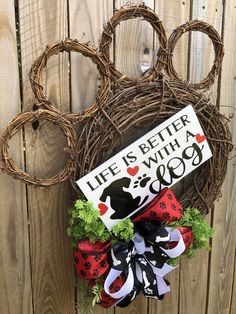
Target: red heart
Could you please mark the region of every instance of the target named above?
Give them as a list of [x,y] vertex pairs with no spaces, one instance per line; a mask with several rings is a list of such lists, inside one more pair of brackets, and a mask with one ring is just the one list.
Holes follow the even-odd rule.
[[128,174],[132,176],[135,176],[139,170],[139,166],[134,166],[136,167],[131,168],[133,167],[128,167],[127,170]]
[[203,142],[206,138],[206,136],[204,135],[200,135],[198,132],[198,135],[197,133],[195,137],[198,143],[199,143]]
[[103,203],[99,203],[101,204],[98,204],[98,207],[100,211],[100,216],[104,215],[107,211],[108,209],[107,205]]

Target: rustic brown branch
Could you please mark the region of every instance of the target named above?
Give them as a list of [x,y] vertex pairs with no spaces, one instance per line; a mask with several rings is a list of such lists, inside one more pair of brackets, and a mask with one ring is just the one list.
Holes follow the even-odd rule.
[[[48,187],[67,180],[71,172],[73,172],[75,167],[75,155],[77,142],[76,135],[75,131],[70,122],[65,118],[67,117],[61,115],[56,112],[43,109],[39,109],[36,111],[28,112],[24,112],[15,117],[8,125],[7,129],[4,132],[0,141],[0,154],[2,159],[4,171],[15,178],[20,180],[27,184],[31,184],[42,187]],[[43,179],[32,176],[21,169],[17,167],[10,155],[9,148],[8,144],[13,135],[20,131],[26,124],[29,124],[42,119],[47,120],[59,126],[67,140],[67,146],[65,150],[67,154],[67,162],[64,168],[59,171],[59,173],[52,177],[47,179]]]
[[[224,54],[224,50],[223,43],[218,33],[212,26],[205,22],[196,20],[191,20],[193,21],[189,21],[175,29],[168,39],[168,49],[169,51],[167,61],[168,59],[165,69],[170,79],[179,81],[186,85],[195,89],[200,89],[205,90],[209,89],[214,82],[216,77],[220,71],[223,59]],[[179,77],[173,65],[173,57],[174,49],[178,41],[182,35],[189,31],[199,31],[204,33],[209,36],[213,44],[215,53],[215,57],[212,68],[206,77],[199,82],[195,83],[191,83],[183,80]]]
[[[111,93],[110,82],[110,73],[108,65],[101,53],[97,51],[86,43],[81,43],[76,40],[73,40],[68,38],[63,41],[61,41],[48,45],[42,54],[36,59],[32,65],[29,75],[30,80],[32,89],[36,98],[40,102],[38,105],[39,107],[54,111],[60,114],[60,110],[57,109],[46,96],[44,92],[43,86],[41,84],[41,78],[43,70],[46,65],[49,58],[59,53],[75,51],[74,52],[80,53],[84,56],[89,58],[96,64],[101,77],[101,89],[97,92],[96,102],[101,105],[106,102]],[[83,117],[78,114],[68,114],[67,118],[73,122],[78,121],[82,119],[86,119],[87,115],[90,115],[98,104],[91,105],[87,111],[83,113]]]
[[[197,115],[206,136],[213,155],[211,159],[203,164],[195,172],[190,174],[194,179],[192,185],[180,196],[180,200],[184,207],[195,207],[206,213],[212,207],[220,192],[220,188],[225,177],[227,166],[228,156],[233,147],[231,140],[231,134],[228,127],[228,121],[209,100],[201,93],[176,81],[164,81],[164,79],[160,79],[155,82],[144,83],[140,83],[138,94],[135,86],[130,87],[113,96],[103,107],[106,115],[101,111],[97,111],[90,117],[81,131],[78,141],[77,162],[74,180],[86,174],[113,155],[118,150],[122,143],[122,138],[127,137],[135,132],[138,127],[157,125],[162,121],[167,119],[188,105],[192,105]],[[120,133],[120,135],[114,127],[115,124]],[[108,115],[112,123],[107,118]]]
[[[123,7],[119,10],[114,13],[110,20],[104,27],[103,32],[100,38],[99,43],[99,49],[104,55],[107,62],[108,62],[113,81],[113,85],[117,85],[121,88],[127,87],[131,86],[140,82],[145,82],[152,81],[157,78],[159,74],[162,70],[166,64],[167,60],[167,40],[164,28],[162,24],[158,17],[153,10],[146,6],[142,4],[139,5]],[[131,19],[138,18],[136,17],[141,17],[152,25],[153,28],[159,37],[160,47],[157,54],[157,60],[156,64],[152,67],[139,78],[137,79],[129,77],[117,70],[110,60],[109,52],[112,41],[112,35],[114,34],[116,26],[120,24],[121,21],[125,21]]]

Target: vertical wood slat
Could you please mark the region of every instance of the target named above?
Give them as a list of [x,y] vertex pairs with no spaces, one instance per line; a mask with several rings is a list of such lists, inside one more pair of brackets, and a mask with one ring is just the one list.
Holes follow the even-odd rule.
[[[222,190],[223,196],[215,206],[213,221],[213,225],[215,229],[215,233],[212,244],[211,264],[210,269],[209,295],[208,314],[221,313],[235,313],[235,289],[234,277],[235,253],[236,241],[234,227],[236,223],[235,198],[235,158],[229,161],[227,175]],[[221,112],[228,116],[235,110],[236,88],[235,84],[236,66],[236,58],[235,60],[236,48],[235,41],[233,38],[236,31],[236,1],[225,1],[225,13],[223,34],[224,36],[225,54],[222,72],[220,92],[220,108]],[[235,127],[236,123],[235,116],[231,121],[231,129],[233,137],[233,143],[236,143],[236,131]],[[234,149],[233,155],[236,154]]]
[[234,266],[233,275],[234,273],[233,281],[231,297],[230,308],[230,312],[228,313],[232,314],[236,313],[236,257],[235,255],[234,262]]
[[[124,74],[130,77],[140,77],[145,70],[152,65],[154,57],[153,48],[153,29],[150,23],[144,21],[140,18],[136,18],[136,19],[124,21],[119,24],[116,28],[115,33],[115,58],[114,62],[117,69]],[[120,7],[125,6],[127,2],[120,0],[115,0],[115,9],[119,9]],[[154,0],[145,1],[145,5],[146,5],[154,10]],[[141,4],[144,2],[138,0],[132,1],[132,5]]]
[[[209,255],[206,250],[199,250],[194,258],[190,260],[182,259],[181,263],[180,290],[180,296],[179,305],[180,313],[188,313],[191,307],[191,313],[204,314],[207,306],[208,284],[208,261]],[[190,56],[189,69],[188,68],[190,81],[199,81],[207,75],[213,63],[214,57],[214,50],[211,41],[207,38],[208,41],[205,40],[206,36],[199,32],[191,32],[191,47],[189,52]],[[222,3],[218,1],[212,2],[203,0],[199,1],[192,1],[192,10],[191,15],[192,19],[196,19],[205,21],[213,26],[221,35],[222,15],[223,11],[222,8]],[[216,82],[207,93],[212,92],[211,98],[214,103],[216,102],[217,94],[217,85],[218,79]],[[211,219],[211,213],[206,218],[209,224]]]
[[[191,60],[189,73],[190,77],[190,81],[199,81],[206,77],[211,68],[213,64],[214,58],[214,48],[211,41],[207,35],[199,32],[195,31],[191,33],[191,41],[192,43],[190,53],[190,60]],[[204,0],[196,1],[198,0],[193,0],[191,13],[192,19],[197,19],[206,22],[214,27],[219,33],[221,36],[222,22],[223,8],[223,4],[221,0],[210,1]],[[211,87],[206,93],[211,95],[213,102],[216,102],[218,83],[218,79],[216,79],[214,84]]]
[[[138,18],[135,19],[121,22],[119,26],[116,27],[115,32],[115,50],[114,52],[115,58],[114,62],[117,69],[121,72],[131,77],[140,77],[142,73],[142,66],[151,66],[152,62],[153,40],[153,29],[149,23]],[[123,308],[115,307],[115,314],[130,313],[136,314],[141,313],[147,313],[148,309],[148,300],[143,295],[139,295],[137,299],[132,302],[127,308]],[[117,0],[114,2],[116,10],[123,6],[128,2],[124,0]],[[146,5],[154,9],[154,1],[150,0],[145,2]],[[134,5],[142,4],[142,0],[136,0],[131,2]],[[145,54],[145,48],[149,48],[149,54]],[[141,130],[137,130],[136,133],[142,132]]]
[[[155,9],[156,13],[161,20],[166,31],[167,39],[175,29],[190,19],[190,1],[185,1],[178,0],[174,1],[170,0],[164,1],[166,0],[160,0],[162,1],[155,0]],[[185,80],[187,79],[188,61],[188,34],[183,35],[176,45],[173,54],[173,62],[176,70],[179,76]]]
[[[175,1],[167,0],[169,1],[164,0],[160,1],[155,1],[155,10],[159,18],[163,21],[163,25],[166,31],[167,37],[179,26],[189,20],[190,6],[190,2]],[[179,302],[179,269],[175,269],[174,271],[167,276],[167,278],[170,282],[171,286],[171,293],[166,294],[163,301],[149,300],[149,314],[160,313],[169,313],[178,314]],[[187,79],[188,59],[188,36],[184,36],[177,44],[173,54],[173,60],[176,70],[183,79]],[[183,190],[183,184],[179,183],[177,187],[177,192]]]
[[[0,276],[1,280],[0,289],[0,313],[9,313],[14,314],[23,313],[32,314],[32,309],[31,278],[30,273],[29,241],[28,236],[27,210],[25,188],[23,184],[4,174],[1,174],[0,181]],[[0,79],[0,136],[7,125],[8,121],[20,112],[20,98],[19,81],[16,33],[14,1],[6,1],[0,0],[0,58],[1,62]],[[10,142],[10,149],[12,157],[21,167],[24,163],[22,151],[22,141],[21,134],[17,134]]]
[[[70,37],[74,39],[76,38],[83,42],[89,42],[94,48],[98,48],[98,41],[105,23],[109,20],[113,13],[113,0],[101,1],[96,0],[94,1],[87,1],[83,0],[81,1],[70,1],[69,9],[70,23]],[[89,58],[86,58],[80,54],[71,53],[71,87],[72,109],[73,112],[79,112],[88,107],[94,102],[97,88],[97,80],[99,76],[96,66]]]
[[[69,23],[70,31],[70,37],[74,39],[76,38],[84,42],[88,42],[96,48],[98,45],[98,41],[105,23],[109,20],[113,13],[113,0],[103,1],[97,1],[99,0],[91,1],[81,0],[79,1],[70,1],[69,8],[69,13],[70,19]],[[79,112],[88,107],[94,102],[97,88],[97,81],[99,74],[96,69],[96,65],[93,64],[89,58],[86,58],[80,54],[71,53],[71,102],[72,100],[71,108],[72,112]],[[108,309],[104,309],[97,304],[93,310],[93,313],[100,314],[114,314],[114,308]],[[80,296],[79,294],[77,299],[78,305],[78,313],[82,313],[82,309],[80,307]],[[82,285],[82,280],[79,280],[78,284]],[[88,284],[85,280],[83,284]]]
[[[69,193],[67,184],[63,184],[46,192],[28,188],[28,201],[30,220],[31,251],[33,278],[32,284],[35,313],[74,313],[73,282],[69,244],[65,234],[67,202]],[[32,313],[30,275],[26,273],[29,268],[29,252],[28,247],[26,198],[23,185],[2,174],[0,182],[1,205],[0,210],[1,255],[0,272],[3,283],[0,288],[0,312],[9,313]],[[216,206],[213,221],[215,232],[211,256],[209,293],[207,313],[234,313],[236,309],[235,300],[236,280],[233,276],[235,264],[234,256],[235,241],[232,228],[236,219],[234,211],[234,159],[230,165],[223,192],[223,197]],[[47,43],[66,36],[66,31],[65,7],[66,1],[37,1],[22,1],[20,5],[22,58],[25,108],[31,108],[34,101],[28,85],[27,73],[33,60],[42,50]],[[0,75],[0,103],[10,103],[8,112],[0,106],[0,126],[4,128],[8,120],[20,110],[19,102],[16,43],[12,36],[5,40],[6,33],[15,33],[13,3],[0,1],[0,25],[10,25],[11,32],[2,32],[3,45],[0,54],[3,58]],[[56,129],[40,123],[40,130],[35,134],[28,128],[27,153],[27,169],[37,174],[45,174],[56,171],[55,166],[46,163],[47,155],[62,148],[57,142],[57,136],[61,140],[59,131],[55,136]],[[236,2],[226,1],[225,39],[226,53],[222,75],[221,96],[222,111],[227,115],[233,110],[224,106],[234,106],[235,98],[235,87],[232,83],[235,76],[235,48],[232,37],[235,32],[235,12]],[[197,302],[198,313],[204,313],[206,305],[205,293],[207,288],[206,281],[198,288],[193,274],[202,272],[201,277],[205,276],[208,267],[205,257],[201,256],[195,258],[181,270],[181,286],[180,313],[194,312],[193,303]],[[47,93],[56,105],[68,110],[69,90],[68,86],[67,55],[57,57],[49,61],[46,78],[47,84]],[[188,16],[182,21],[188,2],[177,1],[168,5],[162,1],[156,1],[157,14],[164,23],[165,28],[173,23],[173,28],[188,20]],[[86,93],[81,92],[85,89],[82,79],[76,79],[72,72],[72,98],[74,111],[78,111],[84,106],[90,105],[94,96],[90,97],[90,93],[94,93],[95,77]],[[221,2],[193,1],[196,5],[196,16],[212,24],[219,30],[220,20],[218,19]],[[166,296],[163,302],[151,302],[149,312],[155,313],[161,311],[165,313],[178,307],[178,299],[173,300],[175,295],[174,286],[179,277],[175,275],[175,279],[171,277],[172,293]],[[209,50],[205,52],[205,62],[198,62],[199,55],[195,55],[191,68],[192,78],[200,77],[211,63]],[[98,2],[96,7],[87,7],[87,15],[91,17],[93,29],[91,35],[95,32],[96,24],[94,20],[99,10],[106,15]],[[139,301],[126,310],[138,313],[147,313],[148,307]],[[16,138],[17,149],[11,151],[21,165],[24,158],[19,155],[20,139]],[[182,50],[183,61],[176,63],[177,70],[185,74],[185,55]],[[80,9],[81,19],[81,32],[85,23],[84,9]],[[70,15],[74,13],[74,19],[70,26],[76,27],[76,11],[70,10]],[[216,100],[217,84],[211,90]],[[86,74],[87,66],[86,64],[79,73]],[[189,289],[181,289],[187,280]],[[93,77],[94,73],[90,72],[87,77]],[[71,1],[72,8],[78,5]],[[58,153],[54,153],[53,158],[58,158]],[[56,159],[55,164],[64,162]],[[11,90],[18,90],[16,96]],[[87,4],[80,2],[81,8]],[[176,13],[176,7],[180,10],[180,14]],[[97,313],[105,312],[98,308]],[[105,16],[103,23],[110,17]],[[4,51],[6,45],[10,50]],[[11,50],[12,59],[8,57]],[[76,72],[76,61],[73,67]],[[116,312],[124,311],[117,308]],[[10,70],[11,76],[6,75]],[[81,38],[79,31],[77,38]],[[81,90],[79,95],[78,85]],[[37,163],[33,163],[36,157]],[[234,135],[236,130],[232,129]],[[87,40],[86,35],[83,40]]]
[[[47,190],[27,186],[28,198],[28,206],[30,222],[30,244],[32,267],[32,280],[33,306],[35,314],[50,313],[67,314],[74,313],[74,302],[73,269],[71,251],[66,233],[67,223],[67,212],[69,196],[69,186],[67,182]],[[24,0],[19,2],[22,67],[23,82],[24,108],[30,110],[35,101],[29,84],[28,73],[32,63],[37,56],[42,53],[48,43],[63,39],[68,36],[67,21],[67,0],[38,1]],[[40,120],[39,127],[35,132],[31,126],[25,127],[26,147],[26,170],[32,174],[44,177],[56,173],[65,160],[63,149],[65,142],[58,127]],[[45,71],[44,84],[47,96],[55,105],[63,111],[69,111],[69,91],[68,54],[60,54],[49,60]]]

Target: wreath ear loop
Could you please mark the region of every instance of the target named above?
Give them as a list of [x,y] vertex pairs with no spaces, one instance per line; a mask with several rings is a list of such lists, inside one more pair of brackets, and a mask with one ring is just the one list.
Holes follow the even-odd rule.
[[[212,26],[205,22],[196,20],[192,20],[180,26],[173,31],[168,40],[168,51],[169,51],[167,59],[167,64],[165,68],[168,75],[171,80],[175,80],[182,83],[185,85],[196,90],[205,90],[209,89],[214,82],[217,75],[218,75],[221,68],[224,54],[224,50],[223,43],[219,34]],[[183,34],[190,31],[199,31],[208,35],[212,42],[214,48],[215,54],[215,58],[211,69],[206,77],[199,82],[193,83],[187,81],[183,81],[178,75],[174,67],[173,62],[173,55],[174,49],[178,41]]]
[[[83,122],[103,106],[110,94],[110,74],[108,65],[101,53],[96,51],[87,44],[77,42],[77,40],[67,39],[47,46],[45,50],[36,60],[33,64],[30,71],[29,76],[31,83],[32,89],[36,98],[39,102],[35,106],[38,110],[30,112],[25,112],[21,113],[10,122],[7,127],[0,140],[0,152],[3,165],[4,171],[15,178],[27,184],[43,187],[49,187],[64,181],[68,179],[75,170],[75,163],[77,151],[77,136],[72,124],[79,122]],[[65,51],[69,52],[74,51],[80,53],[85,56],[91,58],[96,65],[101,76],[101,88],[98,92],[96,98],[96,102],[86,110],[80,114],[63,113],[52,104],[46,97],[41,81],[41,76],[48,59],[52,56]],[[11,157],[9,151],[9,142],[12,136],[27,124],[36,122],[40,119],[48,120],[59,126],[67,140],[67,146],[65,149],[68,154],[67,162],[64,168],[51,178],[44,179],[33,176],[18,168]]]
[[[69,174],[74,170],[74,163],[77,142],[76,138],[76,134],[74,129],[70,121],[68,121],[66,117],[64,117],[56,112],[51,110],[41,109],[36,110],[38,111],[26,112],[21,113],[12,120],[8,125],[2,136],[0,143],[0,152],[5,172],[17,179],[27,184],[30,184],[41,187],[48,187],[57,184],[66,180],[69,178]],[[31,175],[17,167],[14,162],[9,153],[9,140],[27,124],[31,124],[40,119],[47,120],[59,126],[67,140],[67,144],[66,151],[68,155],[67,162],[63,169],[62,169],[54,176],[50,178],[46,179],[42,179]]]
[[54,111],[60,113],[60,110],[58,109],[48,100],[41,82],[41,78],[43,70],[46,65],[49,58],[59,53],[68,52],[75,52],[80,53],[84,56],[90,58],[92,62],[96,64],[101,78],[101,89],[97,92],[95,104],[91,105],[88,109],[82,112],[81,114],[67,113],[67,119],[74,122],[82,121],[89,117],[95,111],[106,102],[111,92],[111,87],[110,74],[109,67],[104,57],[101,52],[97,52],[94,48],[90,47],[87,43],[81,43],[76,40],[73,40],[68,38],[63,41],[60,41],[53,44],[48,45],[44,51],[35,61],[32,65],[29,75],[30,80],[32,89],[35,97],[39,102],[38,106],[42,108]]
[[[135,6],[123,7],[120,10],[116,11],[109,21],[104,27],[102,34],[99,40],[99,49],[103,54],[106,60],[109,64],[112,79],[116,85],[120,88],[130,87],[142,83],[152,81],[158,78],[158,74],[159,75],[166,64],[167,60],[167,39],[165,31],[161,21],[152,9],[144,5],[139,5]],[[125,21],[131,19],[137,18],[138,17],[142,18],[151,24],[154,30],[157,34],[160,42],[160,47],[157,53],[157,60],[155,65],[153,66],[138,79],[130,77],[118,71],[112,63],[110,59],[109,51],[112,41],[112,35],[114,34],[116,26],[118,26],[121,21]]]
[[[167,43],[165,31],[161,21],[152,9],[144,5],[138,5],[136,6],[124,7],[117,11],[115,13],[110,20],[104,27],[104,29],[99,41],[99,50],[103,53],[106,60],[109,64],[110,69],[113,81],[117,84],[119,88],[129,87],[133,85],[155,80],[165,67],[167,74],[171,80],[175,80],[198,90],[202,89],[206,90],[210,88],[219,72],[222,64],[224,53],[223,43],[219,34],[212,26],[205,22],[196,20],[189,21],[175,29],[170,36]],[[131,78],[117,70],[110,60],[109,51],[112,41],[112,36],[115,31],[115,27],[120,24],[121,21],[125,21],[137,17],[141,17],[150,23],[158,35],[160,43],[160,47],[157,54],[157,63],[152,67],[138,79]],[[215,57],[213,65],[207,76],[199,82],[195,83],[184,81],[179,77],[173,65],[173,54],[175,46],[182,35],[189,31],[199,31],[208,35],[214,45]]]

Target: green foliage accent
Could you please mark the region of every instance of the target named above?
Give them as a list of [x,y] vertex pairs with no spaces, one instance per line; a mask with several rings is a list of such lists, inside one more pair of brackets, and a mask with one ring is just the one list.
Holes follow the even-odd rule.
[[191,228],[193,233],[193,242],[185,253],[186,256],[190,258],[194,256],[195,254],[195,250],[200,248],[204,248],[205,249],[210,250],[210,248],[209,239],[213,236],[214,232],[214,229],[205,221],[204,217],[200,212],[199,210],[194,208],[195,209],[188,209],[184,210],[183,214],[180,220],[171,223],[169,226],[178,227],[182,227],[186,226]]
[[133,224],[130,219],[123,220],[115,226],[113,228],[110,232],[102,221],[99,216],[99,211],[93,207],[93,203],[81,199],[76,201],[73,207],[69,211],[69,223],[68,234],[71,239],[71,244],[74,249],[79,240],[88,239],[93,243],[94,243],[98,240],[105,242],[108,240],[115,241],[121,241],[119,240],[129,241],[133,239],[134,235],[134,231]]
[[129,219],[125,219],[121,221],[116,225],[112,228],[112,233],[114,234],[115,238],[115,240],[125,241],[128,242],[134,238],[134,226],[131,220]]
[[89,239],[91,242],[95,243],[98,239],[105,243],[110,237],[109,231],[107,229],[104,224],[99,217],[99,211],[94,209],[93,204],[90,202],[82,200],[77,200],[74,205],[69,211],[69,217],[70,215],[68,233],[71,238],[72,243],[72,247],[75,248],[78,241],[84,239]]
[[101,295],[101,294],[104,289],[104,288],[101,284],[97,283],[93,286],[92,290],[91,290],[93,295],[94,295],[92,303],[93,307],[94,306],[101,301],[102,296]]
[[177,256],[179,257],[169,259],[167,262],[170,266],[175,267],[179,265],[180,259],[181,256]]

